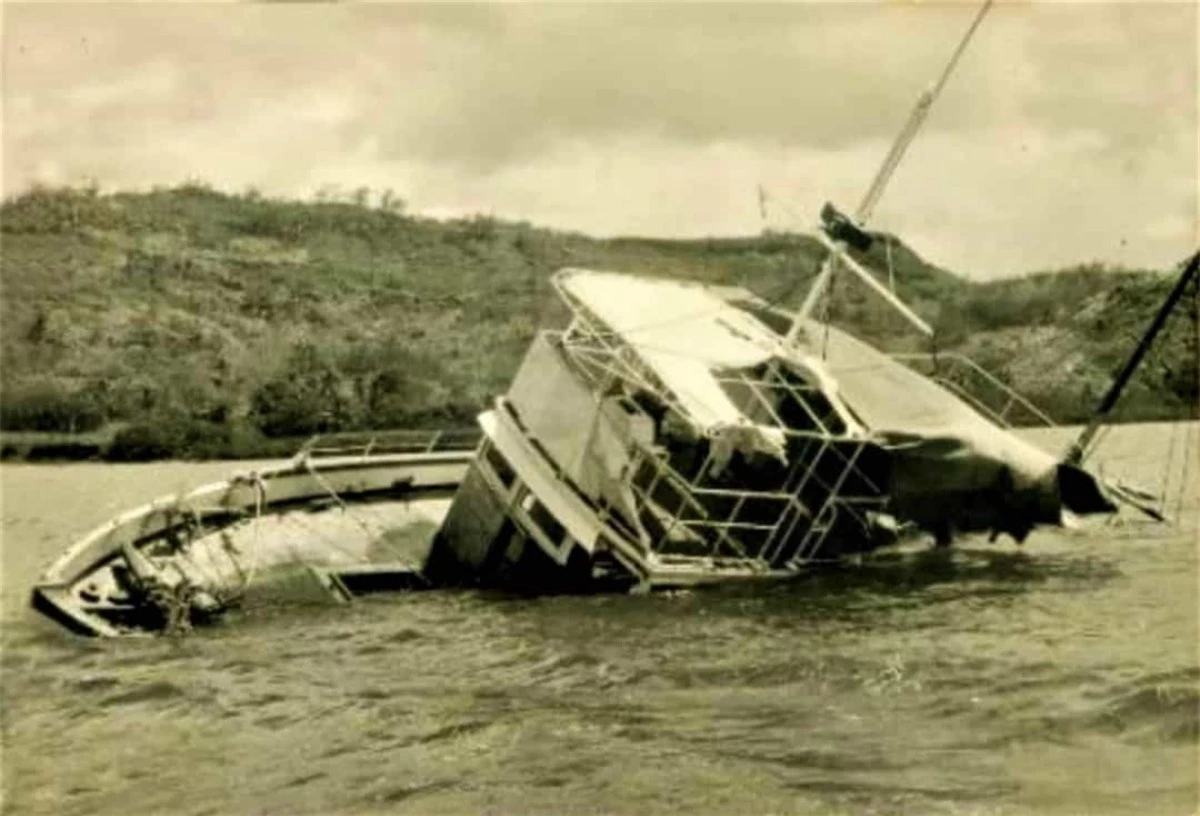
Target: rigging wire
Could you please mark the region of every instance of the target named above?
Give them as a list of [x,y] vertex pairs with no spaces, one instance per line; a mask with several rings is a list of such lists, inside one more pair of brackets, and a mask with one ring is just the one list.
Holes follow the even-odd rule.
[[[1184,453],[1182,467],[1175,503],[1174,517],[1179,518],[1184,508],[1185,495],[1189,495],[1187,490],[1190,464],[1193,457],[1192,438],[1195,422],[1189,421],[1186,426],[1184,437]],[[1196,452],[1200,456],[1200,451]]]
[[[937,98],[941,93],[983,19],[993,4],[995,0],[984,0],[972,22],[957,45],[950,59],[934,84],[924,90],[876,173],[866,194],[855,211],[854,220],[860,228],[869,220],[879,199],[907,150],[915,138]],[[838,266],[836,257],[830,256],[823,265],[799,310],[800,317],[810,314],[834,277]],[[788,339],[794,339],[794,332],[789,332]]]
[[1174,469],[1176,457],[1176,440],[1179,428],[1172,423],[1169,435],[1166,461],[1164,465],[1158,494],[1160,506],[1165,509],[1168,501],[1168,490],[1170,486],[1172,473]]
[[251,585],[256,574],[260,559],[261,549],[260,531],[266,497],[266,483],[258,471],[252,471],[248,474],[235,476],[231,486],[250,483],[255,493],[254,516],[250,522],[252,526],[251,557],[250,569],[244,569],[236,555],[240,555],[226,529],[218,531],[222,544],[222,548],[233,564],[241,579],[241,586],[229,593],[224,599],[224,603],[231,603],[243,597]]
[[[1166,362],[1166,350],[1170,345],[1173,331],[1177,331],[1181,318],[1179,314],[1182,310],[1177,309],[1162,317],[1162,323],[1157,338],[1145,351],[1142,367],[1130,376],[1130,382],[1134,382],[1140,372],[1144,372],[1146,364],[1154,363],[1170,376],[1175,370]],[[1200,342],[1200,276],[1193,276],[1189,284],[1191,296],[1190,307],[1184,312],[1190,320],[1191,336]],[[1112,427],[1112,423],[1106,423],[1098,428],[1090,446],[1093,450],[1098,449]],[[1132,344],[1140,343],[1142,336],[1127,328],[1123,333],[1129,338]],[[1173,428],[1168,453],[1169,461],[1174,461],[1176,442]],[[1190,360],[1190,364],[1199,375],[1200,358]],[[1059,360],[1070,355],[1070,351]],[[1166,501],[1165,493],[1161,498]]]
[[[1180,518],[1187,493],[1190,464],[1193,457],[1192,436],[1199,419],[1189,415],[1185,424],[1183,444],[1183,461],[1175,505],[1174,517]],[[1189,311],[1190,323],[1190,336],[1194,344],[1195,356],[1191,361],[1192,371],[1200,384],[1200,277],[1193,279],[1191,306]],[[1196,454],[1200,459],[1200,444],[1198,444]]]
[[[836,282],[836,276],[831,275],[829,280],[825,287],[822,319],[823,327],[821,354],[821,358],[823,361],[828,359],[828,349],[833,302]],[[836,267],[836,260],[832,260],[835,267]]]

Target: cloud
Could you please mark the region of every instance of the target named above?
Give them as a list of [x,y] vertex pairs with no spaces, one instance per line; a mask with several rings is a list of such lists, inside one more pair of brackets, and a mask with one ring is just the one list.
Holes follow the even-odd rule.
[[[975,11],[974,3],[661,5],[648,4],[293,6],[8,5],[4,10],[3,190],[92,178],[107,186],[147,186],[196,176],[233,189],[254,185],[273,193],[306,194],[324,185],[393,187],[418,208],[441,212],[477,210],[602,233],[685,234],[748,232],[761,228],[754,188],[765,180],[780,212],[786,204],[799,226],[828,197],[852,209],[921,89],[936,76]],[[918,248],[941,263],[990,275],[1092,258],[1151,265],[1180,257],[1196,239],[1196,7],[1192,3],[999,4],[985,21],[877,211],[880,226],[918,237]]]

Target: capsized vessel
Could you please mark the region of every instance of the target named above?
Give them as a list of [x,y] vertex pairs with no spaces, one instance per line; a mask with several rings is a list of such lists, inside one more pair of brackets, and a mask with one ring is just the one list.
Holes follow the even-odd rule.
[[[943,545],[962,532],[1006,533],[1021,541],[1035,526],[1060,524],[1071,515],[1114,511],[1112,490],[1081,467],[1081,459],[1061,460],[1008,431],[999,413],[986,415],[945,385],[832,326],[807,321],[796,330],[790,316],[744,290],[570,268],[552,279],[573,317],[566,329],[537,334],[507,392],[479,417],[480,434],[372,438],[356,449],[345,439],[307,445],[294,459],[144,505],[85,535],[48,569],[33,590],[34,607],[75,632],[104,636],[175,630],[219,616],[252,590],[287,582],[316,597],[347,600],[364,591],[492,585],[536,593],[650,590],[727,581],[786,579],[813,563],[876,550],[913,531],[926,531]],[[1006,404],[1037,410],[1009,392]]]
[[944,546],[959,532],[1008,533],[1020,542],[1038,525],[1058,524],[1071,514],[1112,513],[1115,498],[1154,512],[1134,491],[1101,483],[1082,467],[1088,436],[1061,461],[1006,430],[1007,407],[1046,417],[992,377],[1007,406],[995,412],[952,380],[927,375],[812,317],[837,271],[852,273],[927,335],[931,328],[850,255],[872,241],[865,227],[884,189],[993,1],[985,0],[935,83],[922,94],[851,218],[827,204],[816,235],[828,249],[824,264],[795,317],[741,290],[577,269],[560,270],[552,282],[573,316],[567,329],[538,334],[507,393],[479,418],[483,438],[474,450],[383,451],[369,444],[354,453],[319,458],[311,448],[285,464],[163,499],[114,519],[73,545],[32,590],[34,607],[75,631],[99,636],[174,629],[218,615],[274,574],[298,575],[318,594],[345,599],[367,588],[496,584],[536,592],[627,590],[789,577],[809,564],[884,547],[909,531],[925,530]]
[[735,579],[787,577],[811,562],[863,553],[894,542],[903,530],[924,529],[945,545],[958,532],[1008,533],[1021,542],[1036,525],[1063,523],[1064,513],[1085,514],[1115,510],[1101,485],[1084,470],[1062,468],[1060,461],[989,419],[944,386],[843,331],[813,322],[783,334],[769,325],[787,325],[790,318],[744,290],[569,268],[556,274],[553,283],[573,314],[566,330],[542,332],[533,342],[507,393],[479,418],[485,435],[436,537],[424,573],[434,583],[501,584],[541,590],[606,586],[657,588]]

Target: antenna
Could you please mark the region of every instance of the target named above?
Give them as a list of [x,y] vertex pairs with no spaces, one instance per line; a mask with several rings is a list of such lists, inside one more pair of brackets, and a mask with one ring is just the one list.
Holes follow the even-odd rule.
[[[995,0],[985,0],[936,82],[924,90],[876,174],[866,194],[856,210],[854,220],[860,228],[870,217],[887,184],[924,121],[935,100],[941,92],[986,13]],[[837,239],[835,248],[825,259],[815,281],[807,294],[785,339],[785,343],[794,343],[800,333],[804,319],[809,317],[826,288],[839,262],[848,259],[845,240]]]

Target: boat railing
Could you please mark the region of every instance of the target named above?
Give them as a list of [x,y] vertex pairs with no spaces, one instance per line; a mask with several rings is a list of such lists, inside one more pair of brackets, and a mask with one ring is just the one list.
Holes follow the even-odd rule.
[[962,399],[998,426],[1007,429],[1016,426],[1053,426],[1057,424],[1045,411],[968,357],[958,353],[951,352],[938,354],[922,353],[891,354],[891,357],[926,375]]
[[857,486],[847,493],[853,476],[870,483],[859,467],[859,458],[868,444],[865,440],[853,442],[849,454],[843,453],[829,436],[814,454],[797,461],[781,490],[751,490],[699,484],[679,473],[662,454],[636,445],[633,456],[630,485],[639,506],[650,514],[656,528],[651,534],[650,552],[663,556],[708,558],[725,556],[755,562],[764,568],[793,567],[817,554],[840,513],[849,513],[865,528],[864,510],[880,507],[883,498]]
[[[869,442],[843,435],[840,420],[817,386],[788,376],[774,365],[761,374],[727,370],[714,378],[747,416],[753,416],[755,424],[771,428],[790,438],[804,438],[816,443],[797,452],[787,473],[766,489],[747,490],[723,485],[709,473],[716,447],[709,445],[698,471],[686,465],[687,476],[675,468],[671,455],[631,440],[630,488],[640,517],[640,538],[655,555],[698,558],[731,557],[755,562],[761,567],[789,564],[817,553],[841,516],[853,517],[864,530],[868,524],[859,500],[879,506],[882,491],[859,466],[859,456]],[[687,412],[612,332],[600,331],[584,307],[578,307],[571,328],[562,335],[564,346],[586,376],[594,393],[605,393],[614,381],[625,381],[632,389],[651,393],[680,416],[687,417]],[[785,404],[795,416],[787,421],[781,413]]]
[[703,556],[729,556],[764,560],[766,546],[784,518],[786,506],[795,502],[794,497],[781,493],[767,493],[744,490],[694,487],[663,459],[651,455],[636,463],[631,488],[640,506],[656,517],[658,530],[652,536],[651,551],[657,553],[676,551],[672,554]]
[[476,427],[440,430],[405,430],[362,432],[346,432],[313,436],[301,447],[299,454],[312,458],[365,456],[402,453],[426,453],[462,451],[474,449],[480,441],[482,434]]

